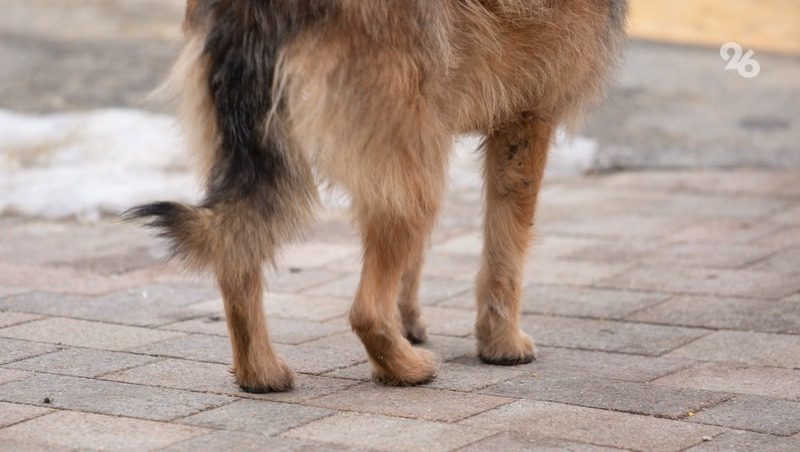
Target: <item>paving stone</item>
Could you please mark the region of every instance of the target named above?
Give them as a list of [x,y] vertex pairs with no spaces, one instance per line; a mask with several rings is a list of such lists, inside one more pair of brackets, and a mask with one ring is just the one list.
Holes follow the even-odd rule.
[[2,328],[18,324],[40,319],[42,317],[36,315],[24,313],[4,311],[0,311],[0,328]]
[[390,451],[423,450],[453,450],[478,440],[490,434],[478,428],[469,428],[457,425],[375,415],[367,415],[352,413],[341,413],[291,430],[283,435],[287,437],[336,443],[350,448],[354,447]]
[[744,431],[729,431],[691,448],[687,451],[696,452],[744,452],[759,451],[782,452],[796,452],[800,447],[800,441],[793,439]]
[[697,444],[706,436],[713,436],[723,431],[718,428],[646,416],[545,402],[523,400],[477,415],[460,423],[464,425],[501,431],[538,435],[625,449],[656,451],[675,451]]
[[737,298],[699,297],[682,296],[630,316],[631,320],[674,325],[732,329],[750,331],[800,334],[800,311],[796,302],[788,301],[771,301]]
[[[329,297],[320,297],[303,294],[292,294],[269,292],[264,295],[264,307],[267,318],[288,318],[318,322],[322,322],[346,315],[349,311],[352,300],[348,299]],[[220,316],[224,316],[224,307],[222,299],[216,299],[193,305],[192,309]]]
[[665,376],[653,381],[653,383],[680,387],[758,395],[762,396],[800,401],[800,370],[796,370],[768,367],[753,367],[745,364],[729,363],[701,363],[694,367]]
[[278,352],[285,360],[288,365],[297,372],[307,373],[319,375],[337,369],[351,366],[358,363],[363,362],[367,359],[366,352],[362,351],[354,352],[328,347],[305,344],[296,346],[281,344],[276,344],[276,348]]
[[573,216],[552,222],[543,230],[578,236],[615,238],[623,237],[627,240],[635,239],[660,238],[687,226],[691,220],[670,217],[656,216],[646,216],[641,213],[597,217],[590,221],[586,218]]
[[[645,382],[690,366],[693,362],[685,359],[643,356],[638,355],[569,349],[565,348],[538,347],[537,359],[533,363],[516,367],[535,374],[544,372],[555,375],[593,376],[601,378],[625,381]],[[477,357],[463,358],[477,364]],[[454,362],[465,362],[459,359]]]
[[84,377],[93,377],[127,368],[144,364],[153,361],[155,358],[133,354],[100,350],[80,349],[68,349],[15,362],[7,366],[11,368],[41,372]]
[[676,232],[668,237],[668,241],[679,242],[715,242],[738,243],[751,242],[767,236],[780,228],[780,224],[767,222],[761,220],[743,220],[719,218],[712,218],[699,221]]
[[4,308],[50,315],[127,324],[139,326],[154,326],[179,321],[199,315],[185,306],[216,297],[216,290],[208,287],[192,285],[162,284],[152,284],[98,296],[83,296],[59,294],[44,292],[34,292],[7,298],[0,302],[0,308]]
[[456,363],[443,363],[440,367],[436,379],[426,385],[426,387],[468,392],[510,379],[522,376],[526,372],[513,367],[507,368],[482,364],[475,358],[471,365]]
[[153,356],[179,358],[188,360],[226,364],[230,365],[232,362],[230,341],[227,337],[206,335],[190,334],[152,343],[148,345],[132,348],[128,351],[135,353],[145,354]]
[[1,329],[0,336],[33,341],[47,342],[79,347],[114,350],[121,350],[180,336],[183,333],[156,330],[136,327],[62,318],[50,318]]
[[770,366],[790,368],[800,368],[800,336],[732,331],[718,331],[671,352],[668,356],[673,357],[683,357],[701,361],[724,361],[739,362],[763,366]]
[[[431,305],[454,296],[473,291],[473,284],[469,281],[455,279],[435,277],[423,275],[420,284],[419,298],[422,305]],[[326,297],[335,297],[350,300],[354,299],[360,277],[360,273],[349,273],[339,278],[322,285],[317,286],[304,292],[310,295]]]
[[49,409],[25,405],[4,402],[0,402],[0,428],[5,427],[37,417],[44,415],[53,411]]
[[784,249],[768,258],[749,267],[750,270],[765,272],[772,272],[780,274],[785,274],[792,275],[796,278],[800,277],[800,246],[795,246]]
[[507,398],[419,387],[409,388],[394,388],[370,382],[362,384],[307,402],[312,405],[343,411],[357,411],[401,417],[415,418],[436,421],[454,422],[513,401]]
[[43,449],[48,450],[153,450],[206,433],[206,430],[192,427],[143,420],[86,413],[60,411],[0,430],[0,442],[14,441],[21,450]]
[[181,423],[209,428],[249,432],[265,435],[275,435],[287,430],[331,415],[333,412],[325,409],[259,400],[240,400],[221,407],[196,414],[180,420]]
[[541,316],[525,315],[522,319],[523,330],[527,331],[541,345],[638,354],[656,356],[681,346],[709,333],[707,330],[661,326],[633,323]]
[[[231,398],[217,395],[196,393],[171,389],[150,387],[107,381],[47,374],[39,374],[25,379],[3,384],[0,388],[0,399],[11,402],[96,413],[156,420],[171,420],[230,402]],[[51,403],[44,403],[47,397]]]
[[422,317],[426,324],[428,333],[447,336],[465,337],[473,333],[475,321],[475,312],[457,309],[426,306],[422,308]]
[[15,265],[0,262],[0,285],[20,288],[20,292],[39,291],[45,291],[84,294],[101,294],[123,289],[144,283],[146,279],[132,274],[103,276],[94,274],[90,272],[64,268],[55,269],[36,266]]
[[341,273],[324,269],[291,268],[287,269],[284,268],[277,271],[267,272],[266,277],[268,292],[291,294],[299,293],[310,288],[326,283],[341,277]]
[[709,268],[730,269],[741,268],[760,260],[774,253],[776,247],[772,245],[745,245],[728,243],[721,247],[718,243],[671,243],[663,246],[642,260],[649,263]]
[[598,263],[578,261],[547,261],[534,259],[526,268],[524,274],[525,282],[529,285],[535,284],[540,285],[591,285],[627,271],[630,267],[628,263],[608,262]]
[[674,293],[729,296],[774,299],[779,299],[800,290],[800,278],[767,272],[739,270],[705,269],[669,266],[648,265],[639,267],[597,283],[601,287],[606,287]]
[[692,389],[658,386],[646,383],[630,382],[602,379],[589,375],[580,376],[553,374],[537,374],[524,376],[485,388],[479,392],[500,396],[557,402],[581,406],[657,416],[672,419],[680,419],[698,411],[718,404],[732,397],[730,394]]
[[793,224],[800,224],[800,203],[778,214],[773,217],[776,221],[784,223]]
[[[350,327],[338,324],[313,322],[295,319],[289,319],[270,317],[267,321],[270,339],[278,343],[291,344],[295,345],[321,338],[333,334],[348,331]],[[228,336],[227,324],[224,317],[213,315],[200,318],[163,326],[162,329],[209,335]]]
[[360,250],[357,243],[346,244],[338,243],[314,242],[302,242],[304,243],[293,244],[282,250],[279,260],[282,266],[289,268],[300,268],[298,269],[321,267],[331,263],[345,259],[350,259],[357,261],[360,256]]
[[29,377],[33,373],[12,369],[4,368],[0,368],[0,384],[4,383],[18,380]]
[[620,451],[616,448],[601,447],[594,445],[585,444],[533,435],[512,434],[506,433],[500,433],[495,435],[488,437],[459,450],[459,452],[483,452],[489,450],[494,450],[506,452],[526,452],[530,451],[545,452],[557,452],[561,451],[580,452],[601,452]]
[[739,396],[724,403],[691,417],[692,422],[715,425],[776,435],[789,436],[800,432],[800,403],[796,402],[763,398],[752,396]]
[[[52,345],[4,338],[0,338],[0,364],[4,364],[55,351],[58,348]],[[4,335],[4,330],[0,330],[0,336]]]
[[[295,375],[295,389],[289,392],[283,393],[252,394],[244,393],[235,383],[228,365],[170,359],[160,361],[111,374],[105,375],[104,379],[144,385],[149,385],[205,392],[209,392],[275,401],[296,403],[305,401],[341,390],[355,384],[355,382],[336,378],[299,374]],[[193,375],[188,380],[185,375]]]
[[734,195],[745,194],[774,195],[780,193],[788,195],[797,195],[796,186],[797,176],[795,171],[783,171],[771,169],[767,171],[736,168],[722,170],[665,170],[634,172],[620,172],[603,179],[603,183],[618,187],[623,186],[657,188],[671,192],[676,191],[686,191],[708,193],[730,194]]
[[559,286],[533,285],[524,289],[523,296],[523,312],[527,314],[534,313],[567,316],[587,317],[617,319],[642,309],[655,305],[668,299],[670,295],[654,293],[608,290]]
[[163,452],[195,452],[199,450],[216,451],[261,452],[268,450],[272,452],[340,451],[350,450],[343,447],[319,442],[277,437],[267,437],[257,434],[232,431],[219,431],[178,443],[164,449]]

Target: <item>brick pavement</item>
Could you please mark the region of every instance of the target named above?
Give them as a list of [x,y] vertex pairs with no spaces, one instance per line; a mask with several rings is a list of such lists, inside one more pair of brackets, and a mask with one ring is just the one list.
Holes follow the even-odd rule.
[[710,170],[616,174],[549,181],[543,194],[537,240],[526,275],[523,324],[539,344],[540,358],[529,365],[510,368],[485,366],[474,358],[472,281],[480,248],[478,186],[451,193],[426,266],[422,297],[433,349],[443,360],[438,380],[421,388],[385,388],[370,381],[364,351],[348,327],[345,317],[357,280],[359,246],[344,215],[331,213],[306,243],[288,250],[281,268],[271,274],[267,306],[272,335],[280,352],[298,373],[298,387],[291,393],[254,395],[240,392],[229,375],[230,355],[221,303],[210,282],[161,262],[163,247],[138,228],[108,219],[94,225],[6,217],[0,219],[0,450],[58,449],[287,450],[527,450],[800,450],[800,192],[800,171]]

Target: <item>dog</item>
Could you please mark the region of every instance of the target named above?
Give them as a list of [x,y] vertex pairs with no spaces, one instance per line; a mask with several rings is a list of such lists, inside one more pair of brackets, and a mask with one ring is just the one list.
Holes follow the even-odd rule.
[[162,201],[128,210],[126,218],[147,218],[171,243],[173,253],[193,269],[207,269],[214,273],[223,298],[233,354],[233,375],[244,392],[289,391],[294,375],[271,346],[262,309],[263,263],[274,264],[279,245],[300,238],[314,217],[320,179],[349,191],[363,243],[363,270],[348,320],[367,351],[375,380],[391,385],[421,385],[436,377],[437,361],[432,352],[411,345],[427,340],[417,295],[426,245],[440,207],[453,136],[474,131],[485,135],[485,241],[477,285],[477,354],[483,362],[504,366],[531,362],[535,357],[534,341],[519,328],[523,262],[530,240],[538,194],[553,133],[559,126],[573,124],[585,107],[598,97],[625,40],[626,0],[188,0],[184,25],[187,43],[169,79],[181,89],[180,112],[206,187],[204,200],[197,206]]

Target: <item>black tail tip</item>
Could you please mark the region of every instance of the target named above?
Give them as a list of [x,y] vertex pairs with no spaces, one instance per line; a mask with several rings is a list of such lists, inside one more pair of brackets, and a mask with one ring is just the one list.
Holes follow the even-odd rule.
[[125,221],[131,221],[148,218],[153,219],[146,225],[153,227],[163,227],[172,224],[174,220],[185,215],[190,209],[186,206],[173,202],[158,202],[154,203],[137,206],[127,210],[120,215],[120,218]]

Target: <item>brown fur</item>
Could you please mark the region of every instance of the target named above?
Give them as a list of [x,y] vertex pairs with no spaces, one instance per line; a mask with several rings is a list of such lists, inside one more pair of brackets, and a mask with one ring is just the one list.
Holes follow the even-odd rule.
[[[598,95],[624,34],[625,0],[337,0],[267,1],[259,6],[245,0],[189,0],[185,27],[189,41],[173,77],[183,88],[182,112],[203,173],[209,178],[209,201],[202,207],[155,206],[133,213],[139,216],[157,216],[183,257],[215,271],[224,297],[234,355],[234,372],[242,388],[253,391],[284,390],[291,386],[291,374],[269,345],[262,311],[260,263],[272,260],[279,244],[298,236],[310,219],[316,191],[311,164],[322,181],[342,186],[350,193],[363,240],[364,262],[360,283],[350,315],[351,325],[363,342],[378,380],[397,385],[422,384],[436,376],[436,360],[430,352],[410,346],[426,339],[417,292],[425,248],[441,202],[450,146],[456,134],[476,131],[486,134],[486,213],[483,261],[478,280],[477,350],[483,361],[500,364],[526,363],[534,357],[533,341],[518,328],[522,269],[548,149],[555,127],[573,122],[584,106]],[[265,206],[220,185],[223,170],[235,168],[231,160],[243,155],[260,162],[259,153],[243,154],[247,149],[229,149],[234,124],[224,114],[226,85],[219,83],[228,68],[215,59],[232,55],[230,50],[215,54],[216,46],[241,33],[256,39],[238,41],[243,47],[255,42],[251,69],[264,63],[271,84],[253,96],[266,96],[258,125],[277,163],[254,190],[269,204]],[[257,29],[270,33],[269,41],[259,42]],[[279,44],[276,55],[258,53]]]

